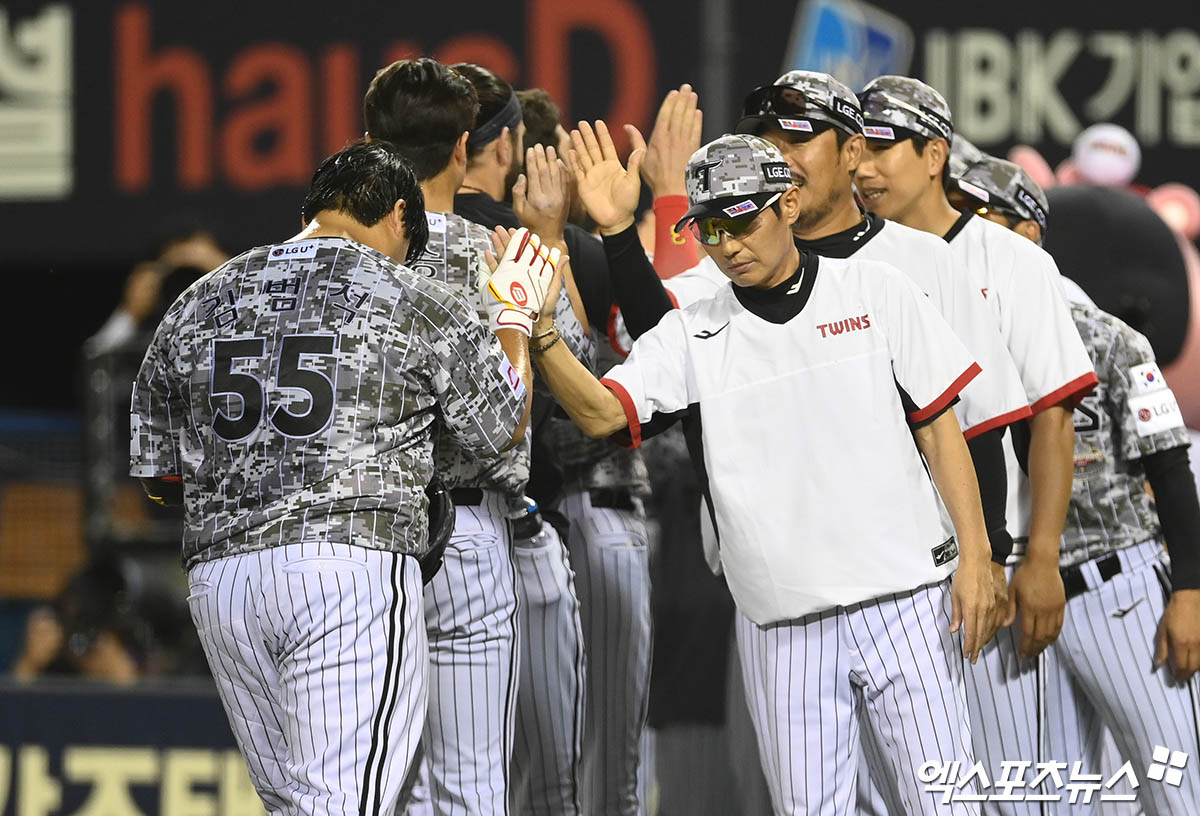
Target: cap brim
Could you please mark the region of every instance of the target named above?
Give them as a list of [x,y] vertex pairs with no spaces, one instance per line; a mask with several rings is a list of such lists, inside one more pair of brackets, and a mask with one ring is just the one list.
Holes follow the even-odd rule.
[[[694,204],[687,211],[676,223],[674,229],[678,233],[692,221],[715,217],[724,218],[746,218],[753,217],[760,213],[769,199],[780,194],[781,191],[768,191],[760,193],[745,195],[728,196]],[[730,215],[726,210],[746,201],[752,201],[755,205],[754,209],[735,215]]]
[[[802,117],[782,117],[774,115],[758,115],[743,117],[738,123],[734,131],[738,134],[759,135],[764,124],[777,128],[786,132],[818,134],[829,128],[838,128],[853,136],[861,132],[852,128],[848,125],[836,120],[831,116],[807,114]],[[802,128],[786,127],[780,123],[780,118],[795,122],[804,122],[813,126],[811,131]]]

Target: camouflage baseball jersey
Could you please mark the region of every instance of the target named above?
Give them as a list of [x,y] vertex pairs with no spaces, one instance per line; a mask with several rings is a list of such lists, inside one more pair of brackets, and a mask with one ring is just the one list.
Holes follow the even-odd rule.
[[131,413],[131,476],[181,475],[185,486],[184,565],[268,547],[316,539],[421,555],[428,545],[425,488],[433,474],[433,432],[437,421],[465,449],[493,455],[508,442],[524,411],[524,387],[492,334],[477,319],[474,308],[446,286],[419,275],[366,246],[342,238],[319,238],[252,249],[205,276],[174,302],[158,329],[135,382]]
[[[641,453],[617,445],[606,439],[591,439],[568,419],[556,417],[549,424],[553,448],[558,456],[566,485],[585,489],[610,488],[627,488],[636,496],[647,496],[650,491],[649,475]],[[621,362],[622,358],[605,342],[598,342],[593,369],[604,371]]]
[[[481,292],[481,283],[489,274],[483,252],[491,247],[489,230],[454,213],[427,212],[429,239],[425,253],[412,265],[414,271],[445,283],[474,305],[482,323],[487,324],[488,318]],[[476,487],[496,490],[515,497],[523,494],[529,478],[529,437],[516,447],[498,455],[480,456],[463,447],[452,436],[439,441],[435,460],[437,472],[447,487]],[[576,356],[586,355],[592,346],[570,307],[565,290],[557,301],[555,317],[565,342]]]
[[1159,534],[1159,523],[1154,503],[1144,488],[1145,475],[1140,457],[1191,444],[1180,410],[1157,365],[1149,341],[1120,320],[1093,307],[1071,303],[1071,313],[1095,367],[1100,383],[1075,409],[1075,465],[1073,490],[1065,526],[1060,562],[1064,568],[1153,538]]

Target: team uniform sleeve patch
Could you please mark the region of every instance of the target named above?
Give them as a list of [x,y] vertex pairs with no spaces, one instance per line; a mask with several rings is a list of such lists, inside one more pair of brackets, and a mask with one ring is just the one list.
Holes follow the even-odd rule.
[[512,389],[518,398],[524,398],[526,391],[525,385],[520,378],[516,369],[505,355],[498,369],[502,376]]
[[1116,336],[1110,346],[1111,352],[1106,359],[1108,407],[1116,425],[1114,429],[1121,454],[1128,461],[1190,444],[1190,436],[1176,399],[1156,363],[1148,340],[1124,324],[1118,323]]
[[1185,427],[1181,411],[1174,395],[1170,389],[1160,389],[1159,391],[1134,397],[1127,402],[1138,437],[1146,437],[1176,429],[1181,429]]

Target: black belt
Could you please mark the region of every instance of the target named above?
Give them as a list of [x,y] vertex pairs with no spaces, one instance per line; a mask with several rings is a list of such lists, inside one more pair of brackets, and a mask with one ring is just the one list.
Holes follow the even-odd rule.
[[[1088,590],[1087,583],[1082,570],[1082,563],[1063,569],[1061,573],[1067,600],[1071,599]],[[1122,567],[1119,557],[1115,552],[1094,561],[1103,582],[1107,581],[1122,571]]]
[[482,505],[484,492],[481,488],[458,487],[460,488],[451,488],[450,493],[453,504],[457,505],[478,506]]
[[615,509],[633,511],[637,509],[633,495],[627,489],[595,488],[588,491],[592,506],[598,508]]

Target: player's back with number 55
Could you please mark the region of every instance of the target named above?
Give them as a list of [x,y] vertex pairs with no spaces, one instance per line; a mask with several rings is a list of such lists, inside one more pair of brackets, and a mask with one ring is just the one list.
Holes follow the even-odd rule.
[[180,475],[188,486],[184,559],[186,563],[302,540],[356,542],[395,552],[420,554],[426,542],[425,486],[432,476],[435,421],[469,450],[493,454],[508,445],[524,411],[523,387],[496,341],[457,294],[366,246],[344,238],[322,237],[252,249],[201,279],[173,305],[156,334],[136,383],[132,416],[134,476]]

